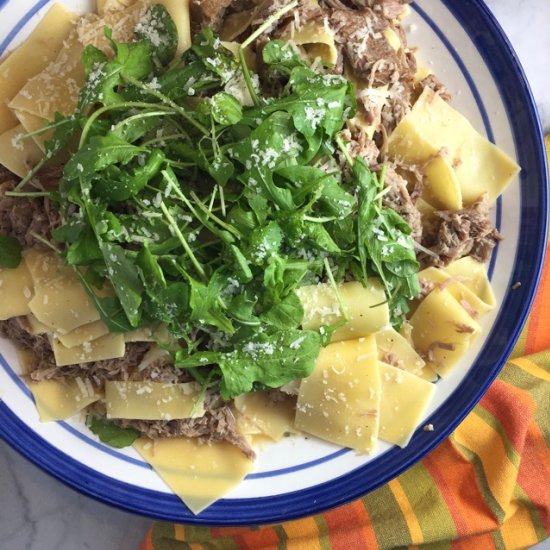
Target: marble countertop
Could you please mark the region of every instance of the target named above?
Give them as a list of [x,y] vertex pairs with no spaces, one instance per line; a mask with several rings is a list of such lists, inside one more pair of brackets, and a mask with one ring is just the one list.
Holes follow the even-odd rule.
[[[0,441],[0,527],[1,547],[13,550],[136,550],[150,523],[148,519],[135,516],[116,510],[77,493],[43,473]],[[550,34],[546,31],[550,20],[550,2],[546,0],[486,0],[511,40],[524,67],[540,111],[544,130],[550,131],[550,73],[541,67],[547,66],[547,59],[550,54]],[[550,542],[539,547],[550,550]]]

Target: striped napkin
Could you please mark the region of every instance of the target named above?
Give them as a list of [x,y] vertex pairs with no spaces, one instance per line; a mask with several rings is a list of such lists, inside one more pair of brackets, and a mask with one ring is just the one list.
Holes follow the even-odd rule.
[[412,547],[433,550],[485,550],[494,549],[517,550],[529,547],[550,537],[550,249],[537,296],[528,321],[507,364],[481,401],[450,437],[420,462],[391,482],[353,503],[313,517],[270,526],[246,528],[210,528],[155,522],[139,550],[383,550]]

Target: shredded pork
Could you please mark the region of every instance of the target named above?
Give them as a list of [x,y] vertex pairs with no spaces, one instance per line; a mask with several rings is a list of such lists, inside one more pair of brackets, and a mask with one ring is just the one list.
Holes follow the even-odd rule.
[[[17,177],[0,166],[0,235],[13,237],[17,239],[23,248],[35,247],[40,248],[45,247],[39,237],[50,239],[51,235],[51,230],[60,225],[60,217],[52,202],[47,198],[30,198],[6,196],[6,192],[13,191],[17,184]],[[52,188],[59,178],[58,170],[50,170],[42,175],[40,179],[33,180],[34,185],[26,187],[25,191],[40,191]]]
[[30,352],[30,360],[26,374],[32,381],[53,380],[70,380],[78,378],[88,378],[96,388],[102,389],[106,381],[119,380],[129,380],[134,372],[136,367],[150,347],[149,343],[126,343],[126,354],[122,358],[58,367],[56,363],[47,335],[31,335],[27,330],[24,318],[15,318],[5,321],[0,321],[0,335],[9,339],[21,349]]
[[234,0],[193,0],[190,5],[192,19],[194,26],[199,28],[204,27],[211,27],[217,31],[221,26],[226,10],[230,7]]
[[436,212],[433,231],[425,234],[422,245],[434,254],[430,255],[420,252],[419,258],[424,266],[432,266],[443,267],[456,260],[468,255],[483,263],[489,259],[493,249],[502,238],[500,234],[495,228],[490,220],[490,208],[485,194],[472,205],[460,210],[448,210]]
[[452,97],[450,93],[444,85],[436,76],[432,74],[427,77],[420,82],[421,89],[429,88],[438,94],[443,99],[448,102]]
[[221,441],[226,441],[236,446],[249,458],[254,459],[256,455],[247,441],[239,432],[236,421],[230,406],[226,404],[219,405],[216,400],[212,400],[213,405],[206,404],[206,410],[205,415],[199,418],[167,421],[121,420],[116,421],[120,426],[133,428],[153,440],[165,438],[184,437],[196,439],[202,444],[209,444]]
[[423,233],[422,218],[412,199],[407,187],[407,182],[403,177],[398,174],[394,168],[388,167],[385,178],[385,187],[390,190],[383,196],[383,205],[392,209],[401,215],[411,228],[411,235],[414,240],[420,242]]

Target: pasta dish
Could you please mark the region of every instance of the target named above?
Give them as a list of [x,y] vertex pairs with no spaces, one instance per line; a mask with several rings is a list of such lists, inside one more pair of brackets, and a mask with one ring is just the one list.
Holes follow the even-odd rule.
[[78,17],[56,3],[25,42],[0,63],[0,334],[15,343],[42,422],[81,416],[100,441],[117,448],[133,446],[194,513],[199,513],[251,473],[257,453],[270,442],[306,434],[363,453],[373,453],[379,440],[405,447],[421,423],[439,377],[447,377],[482,330],[481,318],[496,306],[484,264],[501,237],[491,222],[490,207],[520,170],[514,161],[481,134],[452,105],[451,94],[428,67],[419,66],[405,34],[408,0],[201,0],[98,0],[97,12]]

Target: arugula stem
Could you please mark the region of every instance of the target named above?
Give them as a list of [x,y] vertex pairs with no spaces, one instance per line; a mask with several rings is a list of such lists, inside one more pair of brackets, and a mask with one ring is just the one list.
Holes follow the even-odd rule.
[[151,88],[137,79],[129,76],[123,76],[124,80],[133,85],[160,99],[164,103],[168,105],[202,133],[206,135],[210,133],[202,124],[197,121],[184,109],[165,95]]
[[354,163],[354,161],[346,145],[342,139],[340,135],[337,134],[334,138],[340,149],[344,155],[345,158],[350,167],[353,167]]
[[[205,204],[200,201],[196,194],[192,191],[191,195],[196,204],[206,215],[207,222],[210,219],[214,221],[224,229],[231,233],[238,238],[242,239],[241,233],[237,230],[224,222],[212,213]],[[172,184],[172,189],[175,193],[186,205],[195,217],[200,220],[202,218],[195,209],[193,205],[181,190],[177,181],[173,179],[172,175],[166,171],[162,171],[163,176]]]
[[35,232],[30,232],[30,234],[33,238],[37,240],[58,254],[59,254],[63,252],[59,249],[52,243],[42,236],[38,234]]
[[32,169],[16,186],[13,191],[15,192],[24,187],[40,170],[44,166],[47,161],[47,157],[43,157]]
[[190,168],[196,166],[194,163],[185,163],[169,159],[166,159],[166,162],[172,166],[183,169],[188,168]]
[[345,321],[349,321],[349,316],[346,308],[333,275],[328,258],[325,258],[324,261],[325,269],[330,282],[337,299],[342,315]]
[[152,111],[145,113],[136,114],[124,119],[115,125],[111,130],[115,131],[118,129],[135,120],[139,120],[147,118],[156,117],[167,116],[173,114],[168,111],[163,110],[161,111]]
[[382,167],[379,178],[378,177],[379,185],[380,189],[383,189],[385,184],[385,180],[388,168],[388,164],[384,164]]
[[242,69],[245,82],[251,97],[255,105],[258,106],[260,102],[252,81],[251,75],[247,65],[244,52],[247,47],[273,24],[298,5],[298,0],[293,1],[281,9],[273,14],[240,45],[239,50],[239,58]]
[[298,0],[294,0],[267,18],[265,22],[252,33],[240,46],[240,50],[242,51],[245,49],[265,31],[274,23],[283,17],[287,13],[293,9],[298,5]]
[[391,191],[391,187],[389,186],[384,189],[385,180],[388,166],[384,164],[381,169],[380,176],[377,180],[380,191],[375,199],[375,201],[377,197],[379,200],[379,207],[382,207],[382,199],[385,194]]
[[325,223],[336,220],[338,218],[333,216],[331,217],[323,217],[321,218],[313,217],[305,215],[303,218],[306,222],[307,221],[314,223]]
[[382,206],[381,200],[384,196],[390,192],[391,192],[392,188],[390,187],[386,187],[386,188],[379,192],[374,198],[375,201],[379,201],[379,207]]
[[206,274],[200,263],[198,261],[178,226],[176,221],[170,213],[164,202],[160,202],[160,207],[173,230],[180,241],[185,251],[192,262],[195,268],[202,278],[206,278]]
[[150,108],[162,110],[168,113],[173,113],[173,109],[164,108],[157,104],[145,102],[125,102],[120,104],[104,106],[93,112],[87,120],[82,132],[79,144],[79,149],[82,147],[93,124],[97,119],[105,113],[114,110],[137,108],[143,108],[145,109]]
[[[161,172],[163,176],[171,185],[171,188],[176,194],[180,200],[184,202],[191,212],[196,218],[200,219],[199,215],[192,204],[180,189],[178,181],[174,179],[170,173],[165,170]],[[153,190],[158,191],[157,189],[152,188]]]
[[8,191],[4,193],[4,195],[10,197],[24,197],[31,198],[50,197],[52,193],[50,192],[24,192]]
[[202,243],[195,247],[196,252],[197,251],[200,250],[204,250],[204,249],[209,247],[213,245],[218,245],[220,241],[216,240],[211,240],[203,243]]
[[213,190],[208,208],[209,212],[212,212],[214,204],[215,199],[217,195],[218,187],[219,186],[215,186]]
[[226,217],[226,208],[224,192],[222,185],[218,185],[220,197],[221,212],[223,217]]
[[73,120],[73,117],[69,117],[57,122],[51,123],[41,128],[31,132],[29,132],[20,136],[19,139],[26,139],[33,136],[40,135],[48,131],[63,125]]
[[209,218],[216,222],[219,225],[240,239],[242,238],[241,233],[233,227],[226,223],[211,212],[205,204],[201,202],[199,198],[193,190],[189,195],[194,199],[195,203],[207,216]]
[[213,151],[215,157],[216,157],[220,156],[219,145],[216,135],[216,126],[213,118],[211,116],[211,131]]
[[245,83],[246,85],[252,100],[255,106],[259,106],[260,104],[259,98],[254,87],[251,76],[250,71],[247,65],[244,53],[244,49],[241,44],[241,46],[239,49],[239,58]]

